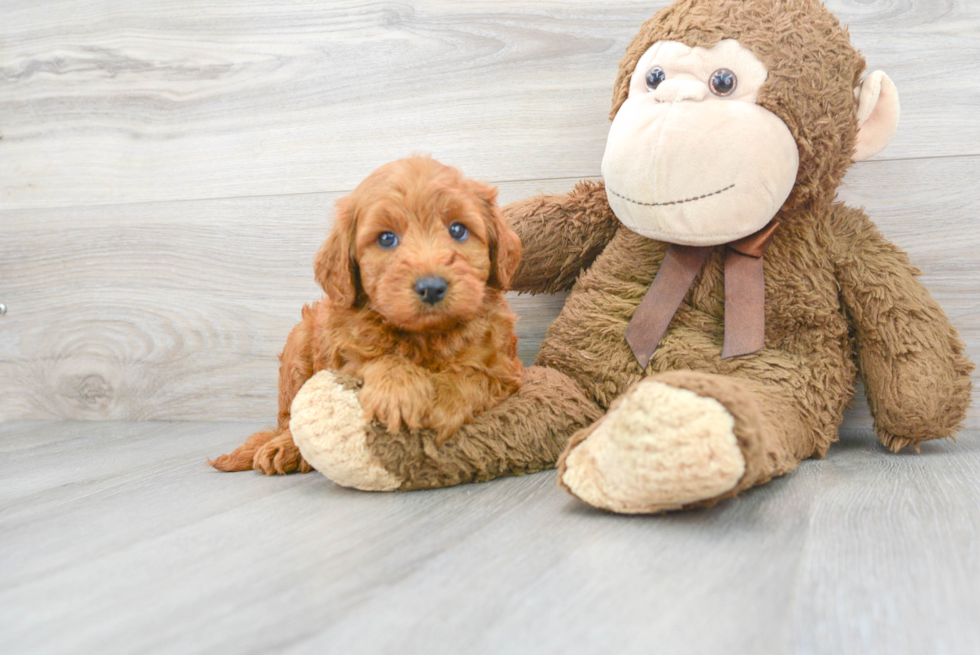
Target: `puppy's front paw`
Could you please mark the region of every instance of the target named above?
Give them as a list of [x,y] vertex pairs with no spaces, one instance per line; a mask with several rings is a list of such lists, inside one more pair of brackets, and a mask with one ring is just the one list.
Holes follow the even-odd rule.
[[370,425],[358,400],[357,385],[331,371],[321,371],[307,381],[294,399],[291,410],[290,432],[302,455],[312,466],[339,485],[370,491],[388,491],[397,489],[403,481],[383,467],[368,447],[367,438]]
[[431,394],[429,389],[420,385],[405,385],[392,381],[365,384],[359,395],[359,402],[364,411],[365,418],[369,420],[375,419],[386,426],[390,433],[399,432],[403,426],[408,429],[417,429],[423,427],[423,419]]
[[447,441],[461,428],[463,424],[472,420],[473,415],[472,411],[463,410],[452,413],[445,411],[444,407],[436,404],[430,411],[425,427],[436,430],[435,446],[441,446]]

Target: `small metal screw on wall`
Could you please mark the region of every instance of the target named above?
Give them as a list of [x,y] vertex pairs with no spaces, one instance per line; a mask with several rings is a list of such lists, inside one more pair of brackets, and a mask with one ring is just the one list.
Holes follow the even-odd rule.
[[6,314],[7,310],[7,308],[5,304],[0,303],[0,315],[2,315]]

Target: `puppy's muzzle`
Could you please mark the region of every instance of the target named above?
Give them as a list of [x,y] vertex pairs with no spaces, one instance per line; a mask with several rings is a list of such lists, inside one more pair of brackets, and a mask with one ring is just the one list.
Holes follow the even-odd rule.
[[448,283],[444,278],[435,276],[426,276],[417,280],[414,285],[414,290],[423,302],[430,305],[434,305],[440,302],[445,296],[448,289]]

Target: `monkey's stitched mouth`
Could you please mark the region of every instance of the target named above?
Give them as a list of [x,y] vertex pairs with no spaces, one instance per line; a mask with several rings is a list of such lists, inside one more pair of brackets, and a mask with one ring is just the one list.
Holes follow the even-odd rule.
[[637,205],[653,207],[677,205],[695,201],[713,196],[718,195],[735,187],[734,183],[722,189],[695,197],[667,202],[645,202],[637,201],[618,193],[607,187],[607,191],[613,195],[626,201]]

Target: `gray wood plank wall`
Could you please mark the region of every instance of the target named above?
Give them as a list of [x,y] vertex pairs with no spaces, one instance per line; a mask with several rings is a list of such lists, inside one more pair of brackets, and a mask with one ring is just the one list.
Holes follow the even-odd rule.
[[[132,0],[62,0],[42,3],[0,0],[0,300],[9,310],[0,320],[0,419],[273,420],[278,352],[303,303],[319,297],[311,276],[311,256],[331,225],[331,205],[381,162],[424,151],[477,177],[500,185],[503,201],[568,189],[576,180],[598,176],[613,80],[619,59],[638,25],[665,2],[545,2],[428,0],[413,2],[183,0],[155,4]],[[849,174],[841,198],[866,208],[887,236],[906,248],[977,358],[980,354],[980,184],[980,80],[972,72],[980,58],[980,5],[972,0],[832,0],[826,4],[847,24],[872,69],[886,70],[900,88],[903,119],[891,147]],[[521,318],[522,355],[529,360],[563,298],[515,298]],[[866,426],[868,413],[860,402],[846,425]],[[980,428],[980,413],[973,411],[968,425]]]

